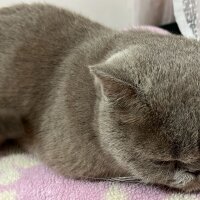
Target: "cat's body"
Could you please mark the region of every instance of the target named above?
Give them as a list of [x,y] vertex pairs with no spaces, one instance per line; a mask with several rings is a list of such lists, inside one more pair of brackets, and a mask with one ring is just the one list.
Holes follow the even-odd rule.
[[[79,177],[94,177],[113,176],[117,165],[110,164],[111,158],[105,155],[99,147],[93,127],[94,108],[96,99],[94,86],[92,78],[89,74],[88,66],[93,64],[98,60],[103,59],[107,52],[107,42],[110,39],[109,34],[113,35],[112,31],[65,11],[57,9],[53,7],[40,5],[31,7],[25,6],[21,6],[14,8],[0,10],[0,41],[1,45],[0,58],[1,62],[0,87],[0,95],[1,93],[0,104],[3,111],[9,109],[9,112],[13,112],[18,114],[24,119],[27,136],[19,140],[29,140],[23,142],[29,149],[34,148],[33,152],[37,153],[44,158],[47,163],[54,165],[66,176]],[[104,31],[108,35],[103,42]],[[94,48],[100,43],[101,45],[98,50]],[[118,171],[118,175],[123,172]]]
[[[199,140],[198,127],[200,102],[199,104],[200,60],[198,55],[200,51],[200,44],[194,41],[174,36],[162,36],[146,32],[118,32],[107,28],[64,10],[53,7],[35,4],[31,6],[23,5],[0,10],[0,116],[2,140],[9,138],[15,139],[22,147],[38,156],[47,164],[63,175],[70,177],[81,178],[87,177],[96,178],[104,178],[129,176],[147,183],[157,183],[187,190],[195,190],[199,188],[199,183],[191,172],[200,170],[195,164],[190,171],[193,162],[198,160],[199,154],[198,144]],[[162,162],[169,166],[163,166]]]

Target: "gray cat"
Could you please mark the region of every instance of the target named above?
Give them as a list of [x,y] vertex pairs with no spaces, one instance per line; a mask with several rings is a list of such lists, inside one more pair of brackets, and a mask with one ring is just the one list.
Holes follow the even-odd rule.
[[108,28],[65,10],[51,6],[38,4],[28,5],[23,5],[0,9],[0,122],[1,142],[10,139],[14,139],[26,150],[34,154],[59,173],[65,176],[75,178],[115,178],[121,180],[137,180],[144,183],[159,184],[188,191],[194,191],[200,189],[200,139],[199,134],[200,124],[200,44],[196,41],[173,35],[165,36],[143,31],[135,31],[119,32]]

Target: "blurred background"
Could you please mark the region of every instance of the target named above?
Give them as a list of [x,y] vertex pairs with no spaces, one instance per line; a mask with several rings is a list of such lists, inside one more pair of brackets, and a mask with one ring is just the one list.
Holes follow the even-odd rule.
[[183,35],[187,37],[199,38],[200,34],[200,0],[0,0],[0,7],[8,6],[19,3],[26,3],[39,2],[48,3],[69,9],[81,14],[105,25],[117,29],[123,29],[138,25],[154,25],[158,26],[163,25],[169,25],[175,22],[177,23]]
[[26,3],[37,2],[44,2],[53,4],[59,6],[64,7],[82,14],[88,17],[105,25],[115,28],[120,29],[129,26],[145,24],[150,24],[155,25],[167,23],[174,21],[173,13],[172,0],[45,0],[47,1],[41,0],[0,0],[0,6],[3,7],[22,2]]

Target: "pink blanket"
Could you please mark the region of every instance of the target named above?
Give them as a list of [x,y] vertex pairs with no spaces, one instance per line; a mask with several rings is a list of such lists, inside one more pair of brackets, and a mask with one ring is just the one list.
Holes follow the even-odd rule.
[[171,192],[167,192],[158,188],[149,186],[135,184],[131,184],[108,182],[95,182],[81,181],[66,179],[62,177],[57,175],[41,163],[29,155],[18,153],[20,154],[15,154],[4,156],[0,159],[0,200],[196,200],[200,199],[200,195],[194,194],[183,194]]
[[[158,188],[139,184],[134,184],[107,182],[98,182],[80,181],[63,178],[57,175],[37,160],[26,154],[19,153],[5,156],[2,156],[0,160],[0,200],[200,200],[200,194],[183,194],[170,191],[165,191]],[[153,27],[140,27],[140,29],[147,29],[150,31],[158,32],[161,34],[168,34],[164,31]]]

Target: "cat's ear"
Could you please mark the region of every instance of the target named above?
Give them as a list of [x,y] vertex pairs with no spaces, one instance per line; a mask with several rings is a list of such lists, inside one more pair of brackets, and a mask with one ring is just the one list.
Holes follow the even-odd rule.
[[96,86],[100,89],[102,94],[106,97],[111,100],[122,100],[123,98],[127,100],[132,98],[132,97],[136,96],[137,93],[136,88],[125,81],[118,78],[114,75],[98,67],[94,66],[90,66],[89,68],[91,73],[94,77]]

